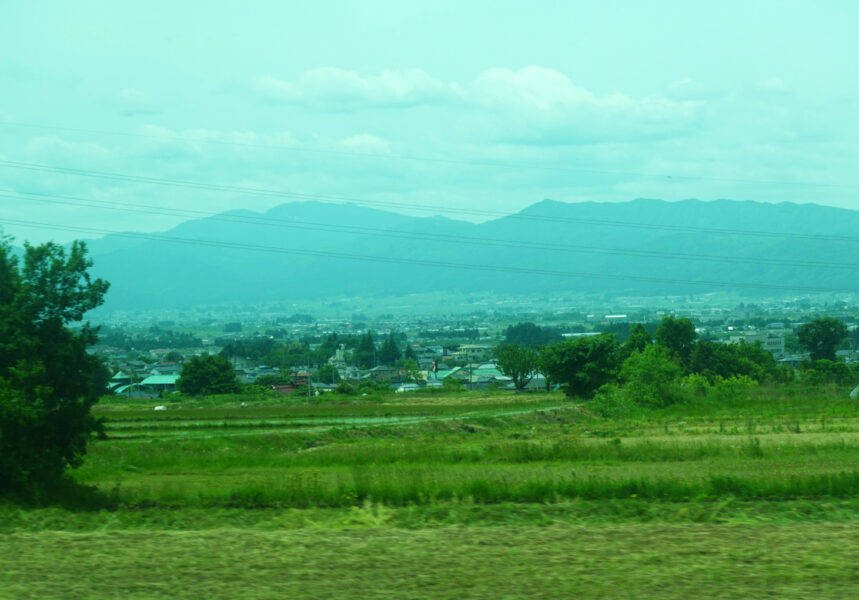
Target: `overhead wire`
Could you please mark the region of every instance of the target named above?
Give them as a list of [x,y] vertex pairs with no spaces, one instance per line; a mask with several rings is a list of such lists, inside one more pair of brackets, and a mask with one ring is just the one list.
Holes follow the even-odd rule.
[[393,264],[402,264],[450,269],[457,269],[583,279],[593,279],[681,285],[698,285],[712,287],[742,288],[802,292],[858,293],[859,289],[848,289],[808,286],[696,280],[650,277],[635,275],[616,275],[601,273],[562,271],[538,268],[492,265],[484,265],[388,256],[364,255],[347,252],[326,251],[303,248],[291,248],[191,238],[182,238],[164,235],[114,231],[107,229],[78,226],[65,226],[26,220],[0,218],[0,223],[10,223],[22,226],[45,229],[91,233],[102,235],[115,235],[128,238],[198,246],[259,251],[264,252]]
[[204,218],[230,223],[345,233],[412,240],[421,240],[486,246],[542,250],[576,253],[603,254],[669,259],[811,268],[824,268],[858,270],[859,264],[818,261],[805,261],[669,252],[650,250],[615,248],[604,248],[592,246],[535,242],[449,234],[436,234],[423,231],[400,232],[387,229],[350,225],[340,225],[295,219],[282,219],[259,215],[239,215],[138,204],[89,199],[34,192],[9,191],[0,189],[0,197],[33,199],[42,202],[80,207],[87,206],[134,213]]
[[252,142],[171,135],[161,135],[123,131],[116,131],[2,120],[0,126],[53,131],[59,131],[176,142],[265,149],[307,153],[339,155],[366,158],[432,163],[493,168],[536,170],[577,173],[583,173],[667,180],[709,181],[740,184],[794,186],[829,188],[859,188],[859,185],[812,182],[797,180],[786,181],[772,180],[763,180],[660,173],[647,173],[638,171],[616,170],[501,161],[447,158],[390,153],[375,153],[350,150]]
[[561,222],[617,227],[741,236],[810,239],[837,241],[859,242],[859,237],[855,236],[792,233],[689,226],[654,223],[641,223],[604,219],[582,218],[524,213],[509,214],[499,211],[442,206],[425,204],[415,205],[399,202],[377,201],[344,196],[313,194],[283,190],[259,188],[134,175],[6,160],[0,160],[0,167],[42,172],[52,172],[76,176],[191,189],[283,198],[329,202],[349,202],[364,206],[391,208],[414,211],[435,212],[441,211],[451,213],[491,217],[502,217],[538,221]]

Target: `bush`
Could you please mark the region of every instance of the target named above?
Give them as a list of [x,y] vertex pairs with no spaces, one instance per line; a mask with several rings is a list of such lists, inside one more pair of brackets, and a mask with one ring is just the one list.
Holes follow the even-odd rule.
[[338,394],[349,395],[356,395],[358,392],[355,386],[345,381],[341,381],[336,387],[334,391]]
[[588,402],[587,407],[595,414],[607,418],[619,419],[628,418],[640,411],[639,407],[631,397],[615,384],[607,384],[597,392],[592,400]]
[[650,345],[643,352],[634,351],[623,364],[621,371],[621,377],[624,382],[623,393],[626,397],[640,405],[655,408],[660,408],[671,404],[676,400],[676,396],[672,393],[672,387],[675,381],[681,376],[683,369],[673,358],[676,354],[666,347],[655,345]]

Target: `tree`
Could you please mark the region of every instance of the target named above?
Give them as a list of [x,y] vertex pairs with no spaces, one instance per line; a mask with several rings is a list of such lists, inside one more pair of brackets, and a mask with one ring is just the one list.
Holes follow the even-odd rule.
[[374,341],[371,333],[369,330],[366,335],[361,337],[353,354],[355,362],[360,368],[366,369],[375,366],[376,350]]
[[208,355],[199,357],[194,357],[183,366],[180,376],[176,383],[177,389],[183,393],[194,396],[236,393],[240,388],[232,364],[225,357],[214,355]]
[[85,313],[101,304],[108,287],[108,282],[90,277],[89,270],[92,265],[83,242],[74,242],[67,251],[55,242],[36,246],[25,244],[23,264],[13,255],[8,240],[0,238],[0,490],[19,490],[59,479],[66,468],[78,466],[86,450],[86,443],[93,434],[101,432],[101,423],[91,415],[90,409],[98,400],[100,382],[104,375],[101,361],[87,352],[87,347],[96,342],[96,331],[87,322],[74,330],[68,325],[81,322]]
[[671,396],[670,392],[671,384],[683,374],[683,368],[675,360],[675,354],[664,346],[649,345],[642,351],[635,351],[624,362],[621,369],[621,378],[624,382],[624,391],[635,403],[656,408],[661,408],[671,403]]
[[403,363],[400,371],[403,382],[416,382],[422,380],[422,374],[418,364],[414,359],[408,358],[403,361]]
[[495,348],[495,354],[499,370],[505,375],[511,378],[517,391],[523,389],[533,378],[537,368],[538,354],[535,349],[515,344],[501,344]]
[[549,380],[561,384],[567,397],[579,396],[591,398],[598,388],[616,378],[620,360],[620,344],[613,334],[599,334],[601,335],[578,338],[554,344],[545,348],[541,354],[541,367]]
[[510,344],[515,344],[532,348],[538,346],[550,344],[561,340],[560,334],[554,329],[547,327],[541,327],[531,322],[521,323],[514,326],[510,326],[505,329],[505,343]]
[[847,328],[844,323],[837,319],[830,317],[816,319],[801,326],[797,332],[799,344],[808,351],[812,360],[824,360],[836,361],[836,349],[847,336]]
[[184,359],[181,353],[174,351],[170,351],[164,356],[164,360],[167,362],[181,363]]
[[393,332],[391,332],[388,337],[383,343],[378,353],[378,359],[380,364],[387,365],[394,365],[401,355],[400,350],[395,340]]
[[663,317],[661,322],[655,332],[654,336],[658,344],[671,350],[676,353],[684,365],[688,364],[693,348],[696,336],[695,326],[688,318],[677,318],[671,314]]
[[777,364],[772,354],[757,344],[748,344],[744,342],[737,344],[725,344],[700,340],[695,343],[689,364],[689,372],[701,374],[713,384],[718,376],[724,379],[741,376],[746,376],[759,382],[776,377]]
[[629,357],[634,351],[642,352],[653,343],[653,339],[651,335],[643,325],[639,323],[632,327],[626,340],[623,346],[622,352],[625,357]]
[[336,383],[341,379],[338,370],[333,365],[325,364],[318,369],[316,373],[317,380],[321,383],[328,384],[332,384]]

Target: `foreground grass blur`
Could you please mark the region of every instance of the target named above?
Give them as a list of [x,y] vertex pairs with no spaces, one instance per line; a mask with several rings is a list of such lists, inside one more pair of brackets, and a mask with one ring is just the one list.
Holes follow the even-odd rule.
[[339,402],[336,396],[308,403],[292,401],[240,407],[238,397],[225,402],[181,400],[156,413],[152,405],[113,401],[100,407],[109,438],[93,443],[84,465],[73,474],[79,484],[100,490],[64,507],[0,505],[0,598],[73,597],[382,597],[503,597],[495,582],[505,580],[507,598],[612,595],[635,591],[635,597],[719,597],[760,596],[836,598],[858,585],[855,526],[859,520],[859,407],[843,390],[755,389],[724,398],[690,398],[669,408],[601,418],[590,405],[576,405],[555,394],[524,395],[484,394],[401,396]]

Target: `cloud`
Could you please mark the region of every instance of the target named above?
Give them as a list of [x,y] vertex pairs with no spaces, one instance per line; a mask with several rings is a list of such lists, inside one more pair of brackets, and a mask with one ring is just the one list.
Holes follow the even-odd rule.
[[390,141],[371,134],[357,134],[337,141],[335,147],[341,150],[366,154],[391,154]]
[[120,108],[120,114],[126,116],[149,115],[159,114],[160,110],[155,105],[151,97],[145,92],[136,88],[123,88],[115,95]]
[[257,90],[267,99],[325,112],[347,112],[382,109],[406,109],[424,105],[434,105],[449,113],[442,126],[472,136],[498,142],[532,145],[560,145],[667,138],[683,134],[698,121],[699,102],[663,97],[635,98],[619,93],[600,96],[576,84],[562,72],[539,66],[530,66],[517,70],[495,68],[484,70],[465,84],[435,79],[420,69],[386,70],[377,75],[365,76],[353,71],[330,67],[308,70],[292,82],[267,76],[257,80]]
[[353,71],[330,67],[307,70],[294,82],[286,81],[270,76],[261,77],[257,82],[257,90],[270,100],[281,102],[307,105],[326,110],[346,111],[373,108],[404,108],[444,102],[457,96],[459,89],[458,85],[435,80],[421,69],[387,70],[376,76],[363,76]]
[[772,94],[784,94],[789,92],[789,89],[785,82],[776,77],[771,77],[757,81],[754,86],[757,91]]
[[661,97],[649,97],[637,99],[618,93],[601,96],[574,84],[567,76],[555,70],[536,66],[530,66],[516,71],[499,68],[486,70],[479,74],[469,87],[468,96],[473,104],[485,110],[494,112],[503,121],[499,133],[500,140],[518,143],[542,145],[558,145],[667,138],[682,134],[695,124],[698,118],[698,104],[686,101],[681,102]]
[[32,137],[28,142],[26,148],[27,155],[36,156],[40,159],[70,161],[77,162],[96,159],[103,160],[111,158],[112,152],[100,144],[89,142],[70,142],[57,135]]

